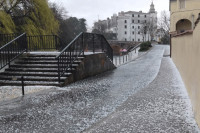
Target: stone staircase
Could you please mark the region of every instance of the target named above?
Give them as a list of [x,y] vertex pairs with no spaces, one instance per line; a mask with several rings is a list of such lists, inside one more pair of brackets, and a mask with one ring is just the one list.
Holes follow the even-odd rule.
[[25,86],[36,86],[34,85],[41,86],[61,86],[67,78],[68,77],[75,71],[77,67],[84,57],[80,57],[73,63],[73,67],[66,71],[65,76],[61,77],[61,81],[59,84],[58,79],[58,74],[57,61],[55,58],[57,54],[44,54],[40,53],[42,54],[27,54],[27,56],[23,56],[21,57],[12,64],[9,68],[5,69],[5,71],[1,73],[0,74],[0,85],[3,86],[22,86],[21,77],[24,76],[24,80]]

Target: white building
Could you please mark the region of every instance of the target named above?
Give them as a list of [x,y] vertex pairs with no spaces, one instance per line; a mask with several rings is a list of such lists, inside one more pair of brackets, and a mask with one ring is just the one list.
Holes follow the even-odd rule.
[[144,13],[141,11],[137,12],[135,11],[121,12],[117,14],[119,15],[114,14],[111,18],[107,18],[107,20],[99,20],[99,21],[94,23],[94,25],[93,29],[97,29],[100,31],[110,33],[116,33],[117,35],[117,40],[120,41],[140,41],[138,42],[145,41],[156,40],[157,20],[157,13],[155,10],[153,2],[152,2],[150,6],[150,9],[148,13]]
[[125,12],[121,12],[118,14],[117,27],[117,39],[120,41],[138,41],[138,42],[142,41],[155,40],[157,25],[157,13],[155,10],[153,2],[151,3],[150,9],[148,13],[144,13],[141,11],[137,12],[133,11]]
[[99,29],[97,30],[109,33],[117,33],[117,21],[118,17],[117,14],[112,14],[114,15],[110,17],[112,18],[107,18],[107,20],[98,20],[98,22],[95,22],[94,25],[93,29]]

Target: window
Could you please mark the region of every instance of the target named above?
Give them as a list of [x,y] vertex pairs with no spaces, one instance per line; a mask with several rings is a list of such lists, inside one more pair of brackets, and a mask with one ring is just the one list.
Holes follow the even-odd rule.
[[125,25],[124,27],[126,30],[127,26],[127,25]]
[[140,23],[140,20],[138,20],[138,23]]
[[131,40],[134,41],[134,39]]
[[139,13],[138,16],[139,17],[140,17]]
[[140,41],[140,39],[137,40]]
[[126,37],[125,40],[126,41],[127,41]]
[[134,34],[134,31],[131,33]]
[[185,8],[185,0],[179,0],[180,4],[179,2],[180,6],[180,10],[181,9]]
[[132,23],[134,23],[134,20],[132,20]]
[[140,32],[137,33],[140,34]]
[[146,19],[146,14],[145,17]]
[[134,26],[132,26],[132,29],[134,29]]
[[140,29],[140,26],[138,26],[138,29]]
[[148,22],[146,21],[146,19],[144,23]]
[[127,34],[126,30],[125,33],[126,34]]
[[127,23],[127,20],[125,20],[124,23]]
[[134,14],[132,14],[132,17],[134,17]]

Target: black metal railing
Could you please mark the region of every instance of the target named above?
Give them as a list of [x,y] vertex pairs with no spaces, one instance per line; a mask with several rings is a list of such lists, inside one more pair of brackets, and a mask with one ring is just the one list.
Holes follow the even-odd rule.
[[67,70],[71,70],[74,62],[79,56],[83,56],[84,54],[84,52],[93,52],[91,53],[100,52],[105,52],[108,57],[112,62],[113,58],[113,51],[109,44],[103,35],[99,34],[87,33],[80,33],[77,37],[66,46],[56,58],[58,62],[58,80],[60,83],[60,77],[62,77],[65,73]]
[[10,65],[10,63],[20,55],[26,51],[27,51],[27,38],[25,33],[22,34],[11,41],[9,42],[5,45],[1,47],[0,48],[0,69],[4,68],[7,65],[11,66]]
[[28,50],[31,51],[36,51],[41,50],[39,51],[44,51],[48,50],[49,51],[56,50],[60,50],[64,47],[62,41],[61,43],[61,39],[58,36],[54,35],[38,35],[36,36],[27,36],[28,46]]
[[11,34],[0,34],[0,47],[11,41],[16,38],[16,37],[20,35],[20,34],[13,33]]
[[[5,45],[1,47],[0,48],[0,62],[1,60],[0,69],[1,69],[7,65],[10,65],[11,62],[24,52],[27,51],[39,51],[37,50],[43,51],[47,50],[51,51],[52,50],[56,50],[61,51],[59,55],[56,58],[58,62],[58,79],[60,83],[60,77],[64,75],[67,70],[72,68],[72,64],[76,61],[78,57],[84,55],[84,52],[91,52],[93,53],[98,52],[102,52],[106,53],[106,54],[111,61],[113,61],[113,51],[109,44],[103,35],[99,34],[87,33],[81,33],[73,40],[68,44],[67,44],[63,41],[58,36],[54,35],[45,35],[31,36],[27,36],[25,33],[13,39],[9,42]],[[7,37],[5,34],[5,39],[10,37]],[[13,38],[15,35],[17,34],[13,34]]]

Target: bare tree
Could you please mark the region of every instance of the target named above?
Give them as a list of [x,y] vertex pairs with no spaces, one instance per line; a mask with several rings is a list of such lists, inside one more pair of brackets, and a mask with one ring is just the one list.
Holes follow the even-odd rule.
[[141,27],[140,31],[143,37],[143,41],[147,41],[146,34],[147,36],[148,28],[148,23],[147,22],[143,22]]
[[169,44],[169,39],[170,39],[169,35],[170,27],[170,17],[169,12],[165,11],[162,11],[161,13],[161,17],[159,19],[158,23],[159,31],[161,35],[161,43],[168,44]]
[[32,0],[2,0],[0,3],[0,9],[1,9],[11,16],[14,19],[18,19],[23,17],[27,17],[32,11],[33,13],[34,5],[33,7],[33,2],[30,1]]
[[[154,18],[151,19],[149,21],[145,22],[142,23],[142,25],[141,30],[140,30],[142,34],[145,41],[147,40],[146,36],[148,33],[148,40],[149,42],[151,37],[152,40],[154,38],[157,28],[157,24],[154,23],[158,21],[154,20]],[[150,39],[149,36],[149,34],[150,35]]]
[[94,27],[92,32],[94,33],[98,33],[103,34],[106,32],[106,28],[107,28],[106,24],[101,21],[96,22],[94,23]]
[[60,5],[59,5],[55,3],[49,3],[49,6],[53,12],[55,17],[56,17],[56,19],[60,21],[63,20],[67,19],[68,17],[67,13],[68,13],[65,8]]

